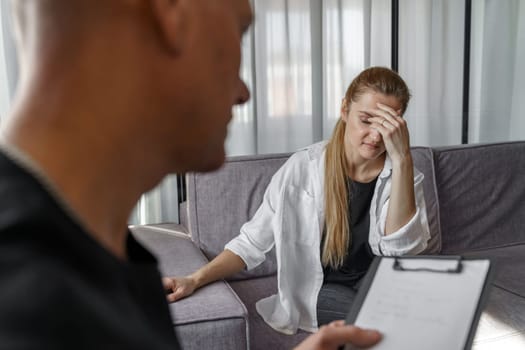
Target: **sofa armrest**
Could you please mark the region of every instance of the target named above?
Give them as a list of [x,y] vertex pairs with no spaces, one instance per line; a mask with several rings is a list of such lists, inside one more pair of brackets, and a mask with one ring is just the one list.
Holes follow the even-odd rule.
[[142,236],[141,232],[149,232],[153,231],[157,232],[161,232],[177,236],[189,237],[189,232],[185,225],[173,223],[163,223],[161,224],[135,225],[131,225],[130,228],[132,232],[138,232],[137,235]]
[[[219,281],[199,289],[191,296],[169,305],[176,333],[183,348],[188,349],[217,348],[249,349],[248,320],[247,310],[236,294],[225,281]],[[188,237],[165,232],[155,227],[147,226],[134,226],[130,228],[134,237],[150,250],[158,259],[162,276],[184,276],[191,273],[208,262],[205,256]]]

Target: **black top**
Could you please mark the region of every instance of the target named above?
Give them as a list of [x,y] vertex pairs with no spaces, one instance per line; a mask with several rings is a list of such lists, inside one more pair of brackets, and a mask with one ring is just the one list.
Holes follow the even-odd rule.
[[174,331],[155,258],[128,234],[127,249],[129,259],[125,262],[118,259],[103,248],[72,220],[34,177],[0,152],[0,348],[5,349],[179,349]]
[[350,191],[349,200],[349,218],[351,237],[351,243],[348,248],[348,252],[341,267],[336,270],[329,267],[324,267],[324,283],[338,283],[352,287],[362,278],[367,271],[374,257],[368,242],[369,234],[370,218],[369,211],[377,179],[369,183],[361,183],[349,180]]

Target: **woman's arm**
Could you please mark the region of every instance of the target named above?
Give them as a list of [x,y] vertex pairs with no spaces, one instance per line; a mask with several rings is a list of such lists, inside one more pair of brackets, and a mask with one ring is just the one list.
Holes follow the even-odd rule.
[[167,296],[168,302],[174,302],[190,295],[197,289],[212,282],[225,278],[243,270],[246,266],[244,262],[239,256],[228,250],[225,250],[221,253],[210,262],[189,276],[183,277],[167,277],[163,278],[163,284],[166,291],[170,292]]
[[416,208],[414,190],[414,178],[413,163],[410,153],[404,160],[398,162],[392,162],[392,174],[390,198],[385,227],[385,235],[388,235],[398,230],[407,224],[416,213]]
[[392,163],[392,177],[390,197],[386,220],[385,231],[385,236],[395,232],[407,224],[416,213],[416,207],[414,189],[414,178],[413,161],[411,156],[409,140],[409,134],[406,121],[398,115],[399,111],[396,111],[386,105],[378,104],[378,108],[374,113],[379,116],[368,119],[373,123],[373,127],[381,133],[386,151],[391,159]]

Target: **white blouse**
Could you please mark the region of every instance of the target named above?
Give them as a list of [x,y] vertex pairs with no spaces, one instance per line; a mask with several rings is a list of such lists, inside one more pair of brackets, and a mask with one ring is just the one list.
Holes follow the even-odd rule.
[[[241,227],[240,234],[224,247],[242,258],[249,270],[265,261],[265,254],[275,246],[277,265],[278,293],[257,302],[256,309],[263,319],[274,329],[286,334],[295,334],[299,328],[311,332],[317,331],[317,297],[323,282],[323,273],[320,254],[320,242],[325,219],[324,206],[324,163],[326,142],[320,142],[294,153],[274,175],[264,195],[263,201],[252,219]],[[391,187],[392,168],[390,159],[387,155],[384,167],[378,178],[370,208],[369,244],[375,255],[395,256],[409,254],[418,254],[424,250],[430,237],[422,183],[424,175],[414,168],[414,183],[417,212],[404,227],[386,236],[384,231]]]

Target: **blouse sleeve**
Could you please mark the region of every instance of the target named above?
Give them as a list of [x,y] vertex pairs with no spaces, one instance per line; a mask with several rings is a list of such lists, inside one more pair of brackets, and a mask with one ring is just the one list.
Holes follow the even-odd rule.
[[385,201],[380,210],[379,221],[375,228],[379,237],[378,244],[376,247],[371,246],[374,254],[379,255],[391,256],[408,255],[413,255],[421,253],[427,246],[430,235],[423,189],[423,183],[424,175],[415,169],[416,174],[414,180],[414,189],[416,205],[416,212],[406,225],[389,235],[385,235],[386,219],[389,203],[389,199]]

